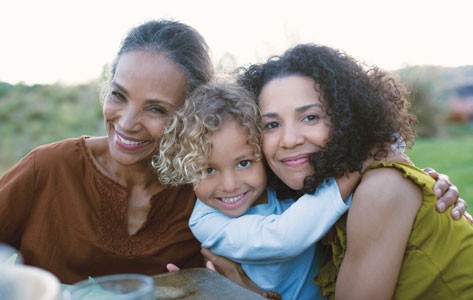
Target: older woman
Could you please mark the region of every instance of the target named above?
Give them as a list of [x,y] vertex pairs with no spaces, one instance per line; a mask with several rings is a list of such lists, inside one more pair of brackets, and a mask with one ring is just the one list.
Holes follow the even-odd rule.
[[132,29],[124,39],[112,66],[109,86],[103,104],[103,111],[107,136],[74,138],[39,147],[28,154],[0,179],[0,241],[14,246],[20,250],[26,264],[37,266],[52,272],[64,283],[72,283],[93,276],[115,273],[135,273],[154,274],[166,271],[166,263],[173,261],[185,268],[203,266],[199,245],[186,225],[196,199],[191,186],[169,187],[159,183],[150,163],[158,144],[168,117],[192,89],[212,78],[213,68],[204,39],[195,29],[179,22],[167,20],[148,21]]

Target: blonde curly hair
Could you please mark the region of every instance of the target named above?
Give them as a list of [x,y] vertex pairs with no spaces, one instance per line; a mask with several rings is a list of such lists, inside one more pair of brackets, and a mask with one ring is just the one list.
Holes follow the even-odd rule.
[[210,141],[212,134],[219,129],[228,118],[233,117],[248,133],[248,144],[254,147],[255,155],[258,160],[262,157],[260,145],[261,137],[261,115],[253,95],[236,83],[228,81],[216,81],[199,87],[188,96],[180,108],[178,108],[168,122],[161,139],[158,152],[152,157],[152,165],[158,175],[160,181],[164,184],[176,185],[191,184],[196,184],[207,175],[208,160],[213,146]]

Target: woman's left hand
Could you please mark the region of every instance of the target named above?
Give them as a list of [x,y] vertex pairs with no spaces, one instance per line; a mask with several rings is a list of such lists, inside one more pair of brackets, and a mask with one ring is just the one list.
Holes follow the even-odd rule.
[[455,205],[451,211],[451,215],[454,219],[458,220],[463,215],[473,225],[473,218],[467,211],[467,202],[459,197],[458,188],[452,183],[447,175],[438,173],[438,172],[431,168],[425,168],[424,171],[437,181],[434,187],[434,191],[438,198],[436,205],[436,207],[439,212],[443,212],[452,205]]
[[206,267],[217,272],[231,280],[237,284],[243,287],[259,294],[268,299],[277,300],[283,300],[280,294],[274,291],[265,291],[259,287],[252,281],[248,277],[239,264],[224,257],[218,255],[214,253],[210,250],[206,248],[201,248],[201,254],[203,255],[206,262]]
[[210,250],[206,248],[201,248],[201,253],[204,257],[206,263],[206,267],[215,271],[226,277],[241,286],[254,291],[261,294],[264,291],[258,287],[255,283],[250,280],[239,264],[224,257],[218,255],[214,253]]

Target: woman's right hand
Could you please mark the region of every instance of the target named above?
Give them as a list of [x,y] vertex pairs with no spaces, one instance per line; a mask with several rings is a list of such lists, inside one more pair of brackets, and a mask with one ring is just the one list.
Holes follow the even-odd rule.
[[166,267],[169,273],[170,272],[175,272],[180,271],[180,268],[174,264],[170,263],[169,262],[166,266]]

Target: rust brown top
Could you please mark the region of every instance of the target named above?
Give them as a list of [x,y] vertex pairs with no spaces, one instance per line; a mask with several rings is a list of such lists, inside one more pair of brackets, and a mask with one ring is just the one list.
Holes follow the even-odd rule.
[[42,146],[30,152],[0,179],[0,241],[14,246],[20,250],[26,264],[37,266],[53,273],[64,283],[73,283],[91,276],[98,276],[115,273],[130,273],[157,274],[166,271],[165,265],[171,261],[182,268],[199,267],[203,266],[203,260],[200,254],[200,244],[194,238],[188,227],[188,220],[193,208],[195,197],[191,186],[166,189],[151,197],[151,209],[147,219],[141,228],[133,235],[128,234],[126,221],[127,189],[107,177],[98,170],[87,153],[85,145],[85,136]]

